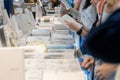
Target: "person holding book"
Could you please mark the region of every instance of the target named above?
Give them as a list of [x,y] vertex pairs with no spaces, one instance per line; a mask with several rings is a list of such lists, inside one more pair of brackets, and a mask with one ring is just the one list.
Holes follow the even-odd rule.
[[101,24],[95,29],[91,31],[90,32],[87,37],[85,43],[89,52],[91,52],[92,57],[88,56],[85,56],[82,65],[84,68],[88,68],[91,64],[93,64],[95,60],[94,59],[93,57],[96,57],[94,58],[100,59],[104,61],[104,63],[99,66],[96,71],[96,74],[99,78],[99,80],[114,80],[114,76],[116,72],[117,72],[115,80],[119,80],[120,79],[119,75],[120,77],[119,71],[120,73],[120,68],[118,67],[120,62],[119,53],[120,53],[119,50],[120,48],[118,47],[120,43],[120,38],[119,33],[120,35],[120,29],[119,25],[120,21],[119,16],[120,18],[120,0],[108,0],[106,4],[106,8],[108,8],[107,10],[112,13],[106,21]]

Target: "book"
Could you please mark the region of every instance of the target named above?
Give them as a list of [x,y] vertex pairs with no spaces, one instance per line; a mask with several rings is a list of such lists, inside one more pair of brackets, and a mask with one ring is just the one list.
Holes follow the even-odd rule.
[[69,12],[70,16],[71,14],[74,19],[79,19],[79,11],[75,10],[76,9],[71,8]]
[[51,29],[33,29],[31,33],[32,36],[50,36],[51,31],[49,30]]
[[6,10],[7,9],[3,9],[2,11],[3,19],[3,24],[6,24],[11,23],[10,19]]
[[22,35],[22,33],[19,27],[18,26],[15,15],[14,14],[11,18],[11,21],[14,27],[13,26],[14,31],[16,34],[19,39]]
[[66,35],[70,35],[70,31],[68,30],[56,30],[51,34],[57,34]]
[[28,21],[27,17],[26,19],[27,14],[18,14],[16,17],[18,25],[19,26],[21,31],[22,31],[22,33],[26,35],[27,34],[29,33],[29,30],[28,30],[30,26],[28,26],[32,24],[30,23],[29,25]]
[[60,45],[54,44],[49,44],[45,46],[48,48],[46,49],[74,49],[76,47],[72,44],[68,45],[64,44],[58,44]]
[[2,47],[6,47],[7,45],[7,44],[4,31],[3,26],[0,26],[0,46]]
[[46,59],[46,68],[43,73],[43,80],[85,80],[85,73],[81,70],[80,65],[77,59]]
[[62,20],[64,24],[67,24],[63,21],[66,21],[64,20],[75,23],[77,26],[81,28],[83,25],[77,22],[76,21],[75,19],[71,17],[67,14],[63,16],[62,15]]
[[54,30],[69,30],[69,29],[66,25],[59,21],[55,21],[54,23],[53,21],[54,26]]
[[26,15],[26,19],[28,23],[28,27],[35,27],[35,20],[33,16],[32,12],[27,9],[24,10]]
[[67,10],[71,9],[72,8],[68,3],[66,0],[61,0],[62,4],[63,3]]

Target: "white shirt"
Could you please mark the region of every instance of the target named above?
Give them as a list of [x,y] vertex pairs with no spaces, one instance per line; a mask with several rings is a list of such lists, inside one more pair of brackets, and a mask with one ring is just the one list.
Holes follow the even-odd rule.
[[4,0],[0,0],[0,7],[4,8]]
[[79,13],[80,13],[80,17],[79,18],[82,23],[87,27],[88,27],[90,30],[92,26],[96,19],[97,11],[96,13],[96,8],[94,6],[90,5],[87,9],[83,9],[83,8],[85,4],[85,1],[87,0],[82,0],[82,2],[80,6]]

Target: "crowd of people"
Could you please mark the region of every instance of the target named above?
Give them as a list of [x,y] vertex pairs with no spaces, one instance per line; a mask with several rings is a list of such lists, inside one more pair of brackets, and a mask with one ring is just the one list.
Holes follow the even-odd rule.
[[[120,18],[120,0],[81,0],[79,8],[79,20],[81,24],[82,22],[83,27],[81,28],[74,23],[69,21],[65,21],[69,27],[75,31],[79,36],[80,34],[81,42],[82,42],[81,47],[82,52],[84,55],[84,60],[81,65],[83,67],[87,69],[92,65],[95,63],[95,72],[96,76],[97,76],[95,80],[118,80],[120,79],[119,68],[120,59],[119,56],[120,51],[119,50],[120,38],[119,33],[120,35],[120,29],[119,25],[120,21],[119,16]],[[87,30],[86,27],[89,27],[90,30]],[[116,74],[116,78],[115,76]]]
[[[120,59],[119,55],[120,53],[120,46],[119,48],[120,42],[120,0],[66,0],[71,7],[75,10],[79,12],[79,16],[77,18],[76,22],[77,22],[83,25],[82,26],[81,28],[78,26],[73,22],[72,22],[65,20],[66,24],[80,36],[80,48],[82,52],[84,59],[84,60],[81,64],[81,66],[87,69],[92,65],[95,64],[95,73],[97,77],[96,80],[120,80],[120,65],[119,67]],[[4,5],[7,10],[8,14],[11,14],[12,12],[12,8],[13,0],[4,0]],[[46,2],[47,4],[52,3],[53,7],[57,6],[58,4],[61,5],[63,4],[59,1],[61,0],[42,0],[42,2]],[[65,11],[64,10],[65,14],[69,14],[69,9],[68,12]],[[100,62],[100,64],[101,65],[97,66],[99,64],[96,64]],[[65,7],[64,5],[63,7]]]

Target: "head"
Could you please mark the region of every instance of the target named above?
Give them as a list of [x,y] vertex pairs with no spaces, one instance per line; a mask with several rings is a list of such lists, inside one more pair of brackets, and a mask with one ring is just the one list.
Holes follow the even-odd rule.
[[109,11],[113,12],[117,9],[118,9],[119,6],[120,8],[120,0],[107,0],[106,6]]
[[84,7],[82,8],[84,9],[88,8],[91,4],[91,0],[86,0],[85,3]]

